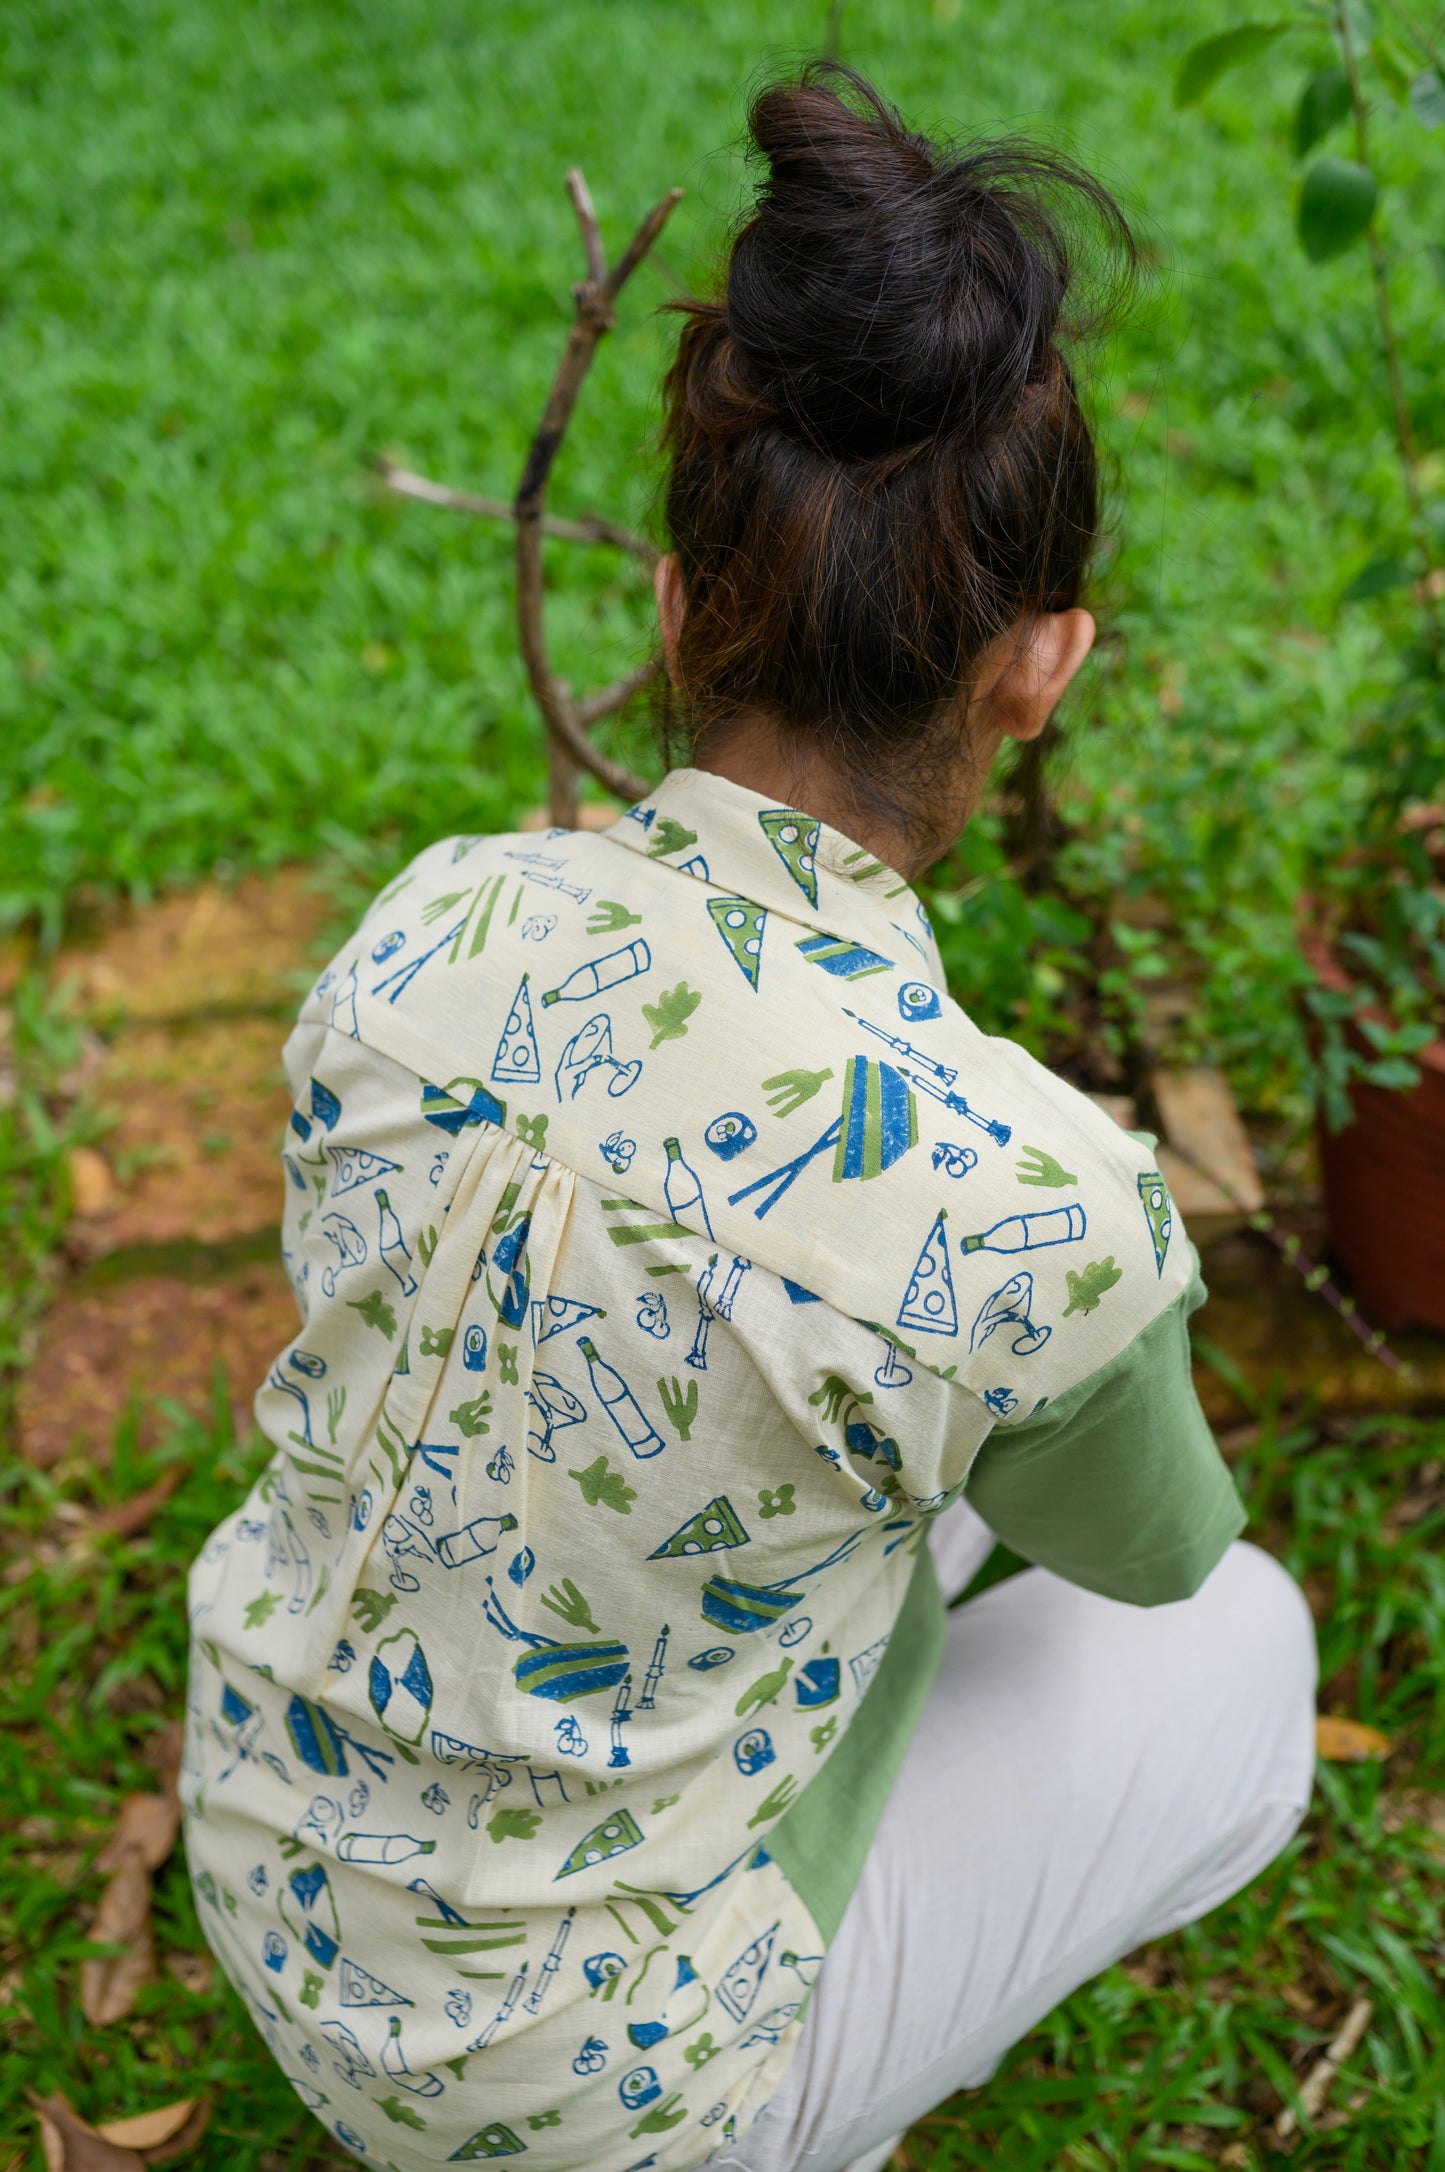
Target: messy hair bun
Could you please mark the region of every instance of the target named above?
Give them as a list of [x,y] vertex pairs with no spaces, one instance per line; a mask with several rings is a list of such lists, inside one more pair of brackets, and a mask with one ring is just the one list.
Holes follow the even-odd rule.
[[817,63],[756,97],[749,116],[750,159],[760,175],[754,205],[733,241],[722,300],[685,302],[677,356],[665,380],[666,516],[687,596],[676,684],[696,739],[742,713],[762,711],[789,728],[824,739],[874,783],[904,747],[918,751],[939,724],[955,725],[977,658],[990,640],[1035,612],[1071,607],[1081,596],[1099,520],[1095,447],[1061,344],[1081,329],[1071,317],[1083,220],[1128,265],[1134,249],[1123,215],[1099,183],[1067,159],[1015,140],[946,146],[912,131],[860,76],[835,64]]

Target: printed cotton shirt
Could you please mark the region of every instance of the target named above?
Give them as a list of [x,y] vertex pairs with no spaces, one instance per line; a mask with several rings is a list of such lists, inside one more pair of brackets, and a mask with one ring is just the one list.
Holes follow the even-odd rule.
[[187,1840],[207,1934],[290,2080],[348,2150],[401,2167],[521,2155],[540,2172],[690,2171],[755,2118],[778,2084],[942,1647],[943,1616],[925,1542],[928,1519],[963,1488],[1008,1544],[1081,1583],[1144,1604],[1192,1591],[1240,1525],[1238,1503],[1189,1389],[1184,1316],[1198,1294],[1191,1252],[1148,1151],[1009,1042],[984,1037],[947,993],[925,912],[901,878],[833,830],[709,774],[680,770],[607,832],[455,838],[431,847],[381,896],[308,997],[285,1053],[295,1104],[286,1142],[284,1252],[303,1321],[256,1400],[275,1459],[193,1569]]

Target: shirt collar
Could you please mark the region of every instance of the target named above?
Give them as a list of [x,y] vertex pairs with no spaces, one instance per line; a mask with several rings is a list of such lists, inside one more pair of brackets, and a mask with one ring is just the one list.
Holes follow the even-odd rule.
[[871,947],[902,941],[942,986],[942,971],[928,916],[915,892],[896,871],[819,818],[774,802],[716,773],[689,768],[671,770],[657,788],[625,813],[605,834],[609,839],[717,892],[743,897],[812,929]]

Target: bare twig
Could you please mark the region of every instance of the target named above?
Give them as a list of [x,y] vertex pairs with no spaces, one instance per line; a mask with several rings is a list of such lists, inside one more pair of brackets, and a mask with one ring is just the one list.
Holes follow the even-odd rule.
[[1221,1192],[1246,1219],[1249,1229],[1265,1237],[1311,1293],[1322,1297],[1371,1356],[1396,1375],[1408,1381],[1414,1377],[1414,1368],[1396,1355],[1383,1331],[1368,1325],[1353,1300],[1338,1288],[1325,1268],[1311,1261],[1305,1254],[1299,1236],[1285,1230],[1268,1211],[1253,1209],[1223,1172],[1205,1164],[1173,1137],[1166,1138],[1170,1151]]
[[578,723],[586,730],[604,716],[622,708],[655,677],[660,667],[660,659],[652,657],[607,687],[576,705],[575,713]]
[[[1300,2087],[1300,2109],[1311,2123],[1318,2117],[1332,2083],[1346,2060],[1351,2056],[1363,2037],[1373,2015],[1373,2002],[1364,1997],[1353,2004],[1341,2028]],[[1286,2106],[1274,2122],[1274,2134],[1279,2141],[1287,2140],[1298,2130],[1299,2118],[1294,2108]]]
[[621,798],[634,801],[648,790],[646,781],[599,753],[587,738],[587,725],[614,711],[653,675],[654,665],[634,672],[604,691],[578,703],[551,665],[545,635],[542,551],[547,483],[599,340],[613,327],[615,298],[663,228],[682,192],[674,188],[648,213],[614,266],[608,271],[595,212],[582,174],[575,168],[567,175],[567,187],[582,235],[588,274],[574,289],[574,319],[515,496],[518,632],[529,682],[556,752],[551,761],[551,816],[558,826],[572,826],[576,813],[575,781],[558,757],[564,754]]
[[[516,516],[513,502],[457,489],[403,468],[384,456],[376,461],[376,472],[386,487],[399,495],[466,514],[512,522]],[[574,519],[548,514],[542,522],[544,534],[558,540],[613,547],[629,553],[651,568],[659,553],[653,544],[603,516],[587,514]]]

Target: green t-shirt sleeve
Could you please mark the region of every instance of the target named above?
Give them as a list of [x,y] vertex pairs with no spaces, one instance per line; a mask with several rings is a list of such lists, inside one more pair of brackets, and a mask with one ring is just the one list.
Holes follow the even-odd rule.
[[1027,1421],[993,1431],[974,1460],[965,1496],[1003,1542],[1023,1558],[1093,1592],[1142,1606],[1185,1599],[1195,1591],[1245,1524],[1243,1507],[1193,1390],[1186,1320],[1206,1294],[1196,1275],[1192,1285],[1111,1361]]

